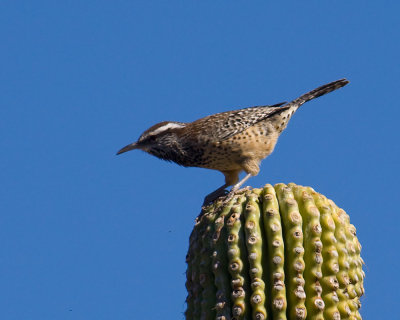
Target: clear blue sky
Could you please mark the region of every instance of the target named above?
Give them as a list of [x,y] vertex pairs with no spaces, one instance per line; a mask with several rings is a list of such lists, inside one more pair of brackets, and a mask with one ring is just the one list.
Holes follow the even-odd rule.
[[267,183],[290,182],[312,186],[332,199],[349,213],[363,247],[362,254],[366,263],[366,293],[361,311],[365,319],[391,319],[398,303],[399,229],[399,115],[400,4],[394,1],[289,1],[285,2],[257,1],[0,1],[0,145],[1,149],[0,172],[0,251],[0,318],[5,320],[182,319],[185,308],[185,257],[192,225],[205,195],[223,183],[223,176],[215,171],[182,167],[159,160],[139,151],[116,157],[115,151],[133,141],[152,124],[164,120],[191,121],[206,115],[241,107],[275,103],[291,99],[324,83],[344,77],[352,82],[345,88],[308,103],[301,108],[282,135],[275,151],[262,165],[260,174],[248,183],[257,188]]

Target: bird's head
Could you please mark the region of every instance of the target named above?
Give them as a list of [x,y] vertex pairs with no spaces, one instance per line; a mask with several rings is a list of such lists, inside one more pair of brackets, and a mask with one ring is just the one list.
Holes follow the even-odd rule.
[[163,157],[162,155],[168,152],[168,148],[170,148],[174,146],[178,135],[186,125],[185,123],[177,122],[165,121],[154,125],[141,134],[138,140],[124,147],[117,152],[117,155],[128,151],[138,149],[142,150],[159,157]]

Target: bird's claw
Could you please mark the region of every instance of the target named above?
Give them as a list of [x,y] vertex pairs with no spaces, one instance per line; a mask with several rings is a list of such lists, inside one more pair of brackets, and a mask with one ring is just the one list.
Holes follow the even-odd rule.
[[202,207],[202,210],[204,210],[210,205],[216,201],[218,200],[222,200],[221,206],[222,205],[223,206],[230,202],[236,194],[241,194],[251,189],[249,186],[243,188],[238,190],[232,189],[231,191],[225,190],[221,191],[217,194],[210,194],[205,197]]
[[213,192],[205,197],[203,202],[202,207],[203,210],[208,206],[217,200],[221,198],[225,198],[228,194],[229,196],[229,191],[227,190],[223,190],[216,193]]
[[225,197],[225,199],[223,199],[222,205],[225,205],[231,201],[235,195],[244,193],[249,190],[250,190],[250,187],[248,186],[238,190],[232,189]]

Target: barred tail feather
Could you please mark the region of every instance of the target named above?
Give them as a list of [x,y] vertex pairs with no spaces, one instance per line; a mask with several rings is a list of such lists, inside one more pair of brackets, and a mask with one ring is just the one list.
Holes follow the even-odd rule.
[[345,79],[342,79],[326,84],[315,89],[303,95],[289,103],[280,108],[269,118],[273,121],[278,132],[282,132],[286,127],[288,123],[292,116],[301,105],[308,101],[326,94],[342,87],[349,83],[349,81]]
[[294,100],[287,105],[286,106],[290,107],[294,107],[298,108],[299,107],[306,102],[319,97],[333,91],[338,89],[348,84],[350,82],[346,79],[341,79],[324,85],[317,88],[305,94]]

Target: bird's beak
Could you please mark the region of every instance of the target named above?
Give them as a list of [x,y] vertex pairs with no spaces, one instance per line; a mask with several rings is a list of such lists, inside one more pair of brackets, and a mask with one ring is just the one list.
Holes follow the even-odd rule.
[[116,155],[118,155],[125,152],[136,149],[140,148],[139,147],[135,141],[134,143],[132,143],[124,147],[117,152]]

